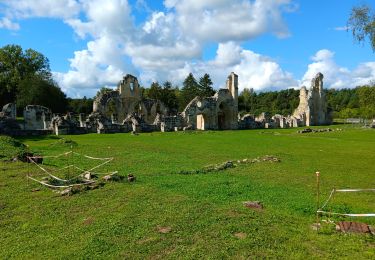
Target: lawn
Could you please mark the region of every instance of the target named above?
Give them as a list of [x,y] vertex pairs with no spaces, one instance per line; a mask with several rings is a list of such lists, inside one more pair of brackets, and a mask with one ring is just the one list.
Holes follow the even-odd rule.
[[[321,171],[321,190],[322,200],[327,198],[332,188],[375,188],[375,129],[365,129],[339,125],[342,131],[302,134],[298,134],[295,129],[270,129],[266,130],[157,133],[143,133],[139,135],[123,134],[63,136],[77,143],[73,150],[79,153],[99,157],[114,157],[113,162],[105,169],[116,170],[124,176],[132,172],[137,178],[136,183],[118,182],[108,183],[101,188],[63,197],[40,185],[26,180],[27,171],[37,173],[38,169],[34,166],[19,162],[14,163],[0,162],[0,258],[46,259],[91,258],[140,259],[191,259],[208,258],[215,259],[282,258],[286,259],[311,258],[332,258],[375,259],[375,238],[371,235],[339,233],[335,231],[335,225],[326,224],[319,233],[310,227],[315,222],[316,199],[316,171]],[[353,213],[375,213],[375,193],[339,193],[329,206],[334,212]],[[20,139],[33,150],[44,155],[56,155],[71,149],[55,136]],[[203,174],[180,174],[180,171],[191,171],[230,160],[251,159],[267,155],[277,156],[282,161],[245,164],[225,170]],[[243,201],[260,201],[264,207],[260,210],[244,207]],[[375,225],[374,218],[345,218]],[[80,164],[80,159],[76,158],[73,163]],[[343,218],[330,218],[337,222]]]

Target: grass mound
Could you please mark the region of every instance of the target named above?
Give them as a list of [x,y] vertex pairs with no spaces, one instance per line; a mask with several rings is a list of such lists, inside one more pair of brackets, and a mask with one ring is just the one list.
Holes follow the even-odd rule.
[[14,158],[22,158],[25,156],[23,155],[27,153],[27,146],[25,145],[21,142],[11,137],[7,136],[0,136],[0,161],[8,161],[13,159]]
[[70,147],[76,147],[78,145],[77,142],[74,141],[70,139],[62,138],[60,139],[54,143],[51,144],[51,146],[55,146]]

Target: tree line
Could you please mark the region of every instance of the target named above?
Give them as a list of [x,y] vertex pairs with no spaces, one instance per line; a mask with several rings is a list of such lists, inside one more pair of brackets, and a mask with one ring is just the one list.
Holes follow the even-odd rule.
[[21,46],[17,45],[6,45],[0,49],[0,100],[3,105],[12,102],[16,102],[18,109],[22,113],[24,106],[31,104],[40,104],[48,107],[57,112],[63,112],[67,106],[67,100],[66,96],[57,85],[54,81],[50,70],[49,61],[44,55],[32,49],[22,50]]
[[[328,106],[328,110],[332,112],[334,118],[349,118],[358,117],[370,119],[375,118],[375,83],[371,83],[365,86],[361,86],[351,89],[347,88],[341,89],[325,89]],[[291,89],[277,91],[256,93],[251,89],[245,89],[239,94],[239,112],[242,114],[250,113],[256,116],[263,112],[267,112],[272,115],[276,114],[280,114],[285,116],[293,114],[293,111],[299,106],[299,90]]]
[[202,97],[207,97],[211,96],[215,94],[215,90],[213,88],[213,84],[209,74],[205,74],[197,80],[191,72],[185,79],[182,84],[182,87],[176,86],[173,87],[171,82],[167,81],[162,84],[155,82],[151,84],[150,88],[143,88],[143,97],[146,98],[157,99],[163,102],[169,109],[173,114],[184,109],[191,100],[197,96]]
[[[89,114],[92,110],[93,98],[71,99],[66,96],[53,79],[48,60],[43,54],[31,49],[23,50],[19,45],[6,45],[0,49],[0,106],[13,101],[17,104],[19,115],[22,115],[23,108],[27,105],[42,105],[48,107],[55,113],[64,113],[69,112]],[[213,84],[209,74],[205,74],[197,80],[191,72],[185,79],[181,86],[173,86],[169,80],[163,83],[153,82],[149,88],[141,87],[142,97],[161,100],[173,114],[182,111],[191,100],[197,96],[206,97],[214,95]],[[329,108],[336,118],[347,118],[352,117],[375,118],[375,82],[366,86],[362,86],[352,89],[325,89]],[[291,115],[299,103],[299,90],[291,89],[257,93],[252,89],[244,89],[239,96],[239,110],[241,114],[248,113],[255,115],[265,112],[273,114]],[[109,91],[104,88],[99,91]]]

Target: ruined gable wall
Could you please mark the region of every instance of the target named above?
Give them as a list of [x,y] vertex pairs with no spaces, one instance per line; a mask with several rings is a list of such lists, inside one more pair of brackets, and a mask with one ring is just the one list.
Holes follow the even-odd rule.
[[332,119],[329,113],[328,109],[328,105],[323,87],[323,74],[317,72],[317,75],[312,79],[311,84],[309,91],[303,86],[300,92],[300,101],[299,105],[292,115],[301,121],[303,125],[309,126],[316,125],[323,125],[332,123]]

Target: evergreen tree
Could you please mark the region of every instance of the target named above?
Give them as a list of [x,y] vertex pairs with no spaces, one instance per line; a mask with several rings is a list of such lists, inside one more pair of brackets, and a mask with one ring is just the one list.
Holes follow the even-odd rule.
[[161,100],[162,94],[162,88],[159,84],[158,82],[153,82],[151,85],[151,86],[148,92],[148,97],[152,99],[159,100]]
[[174,114],[177,112],[178,108],[178,103],[176,93],[176,91],[172,86],[171,82],[167,81],[163,83],[163,87],[161,93],[161,100],[167,107],[172,114]]
[[180,110],[183,110],[190,101],[201,94],[199,87],[199,85],[191,72],[189,74],[185,80],[184,79],[182,90],[181,88],[181,93],[179,102],[179,106]]
[[214,95],[215,93],[215,91],[212,86],[213,84],[211,79],[209,75],[209,74],[205,73],[204,76],[199,79],[199,86],[201,94],[201,96],[205,97],[209,97]]
[[86,114],[90,114],[92,112],[93,108],[93,99],[92,99],[85,96],[81,99],[76,99],[68,98],[68,110],[69,112],[73,112],[77,114],[82,113]]

